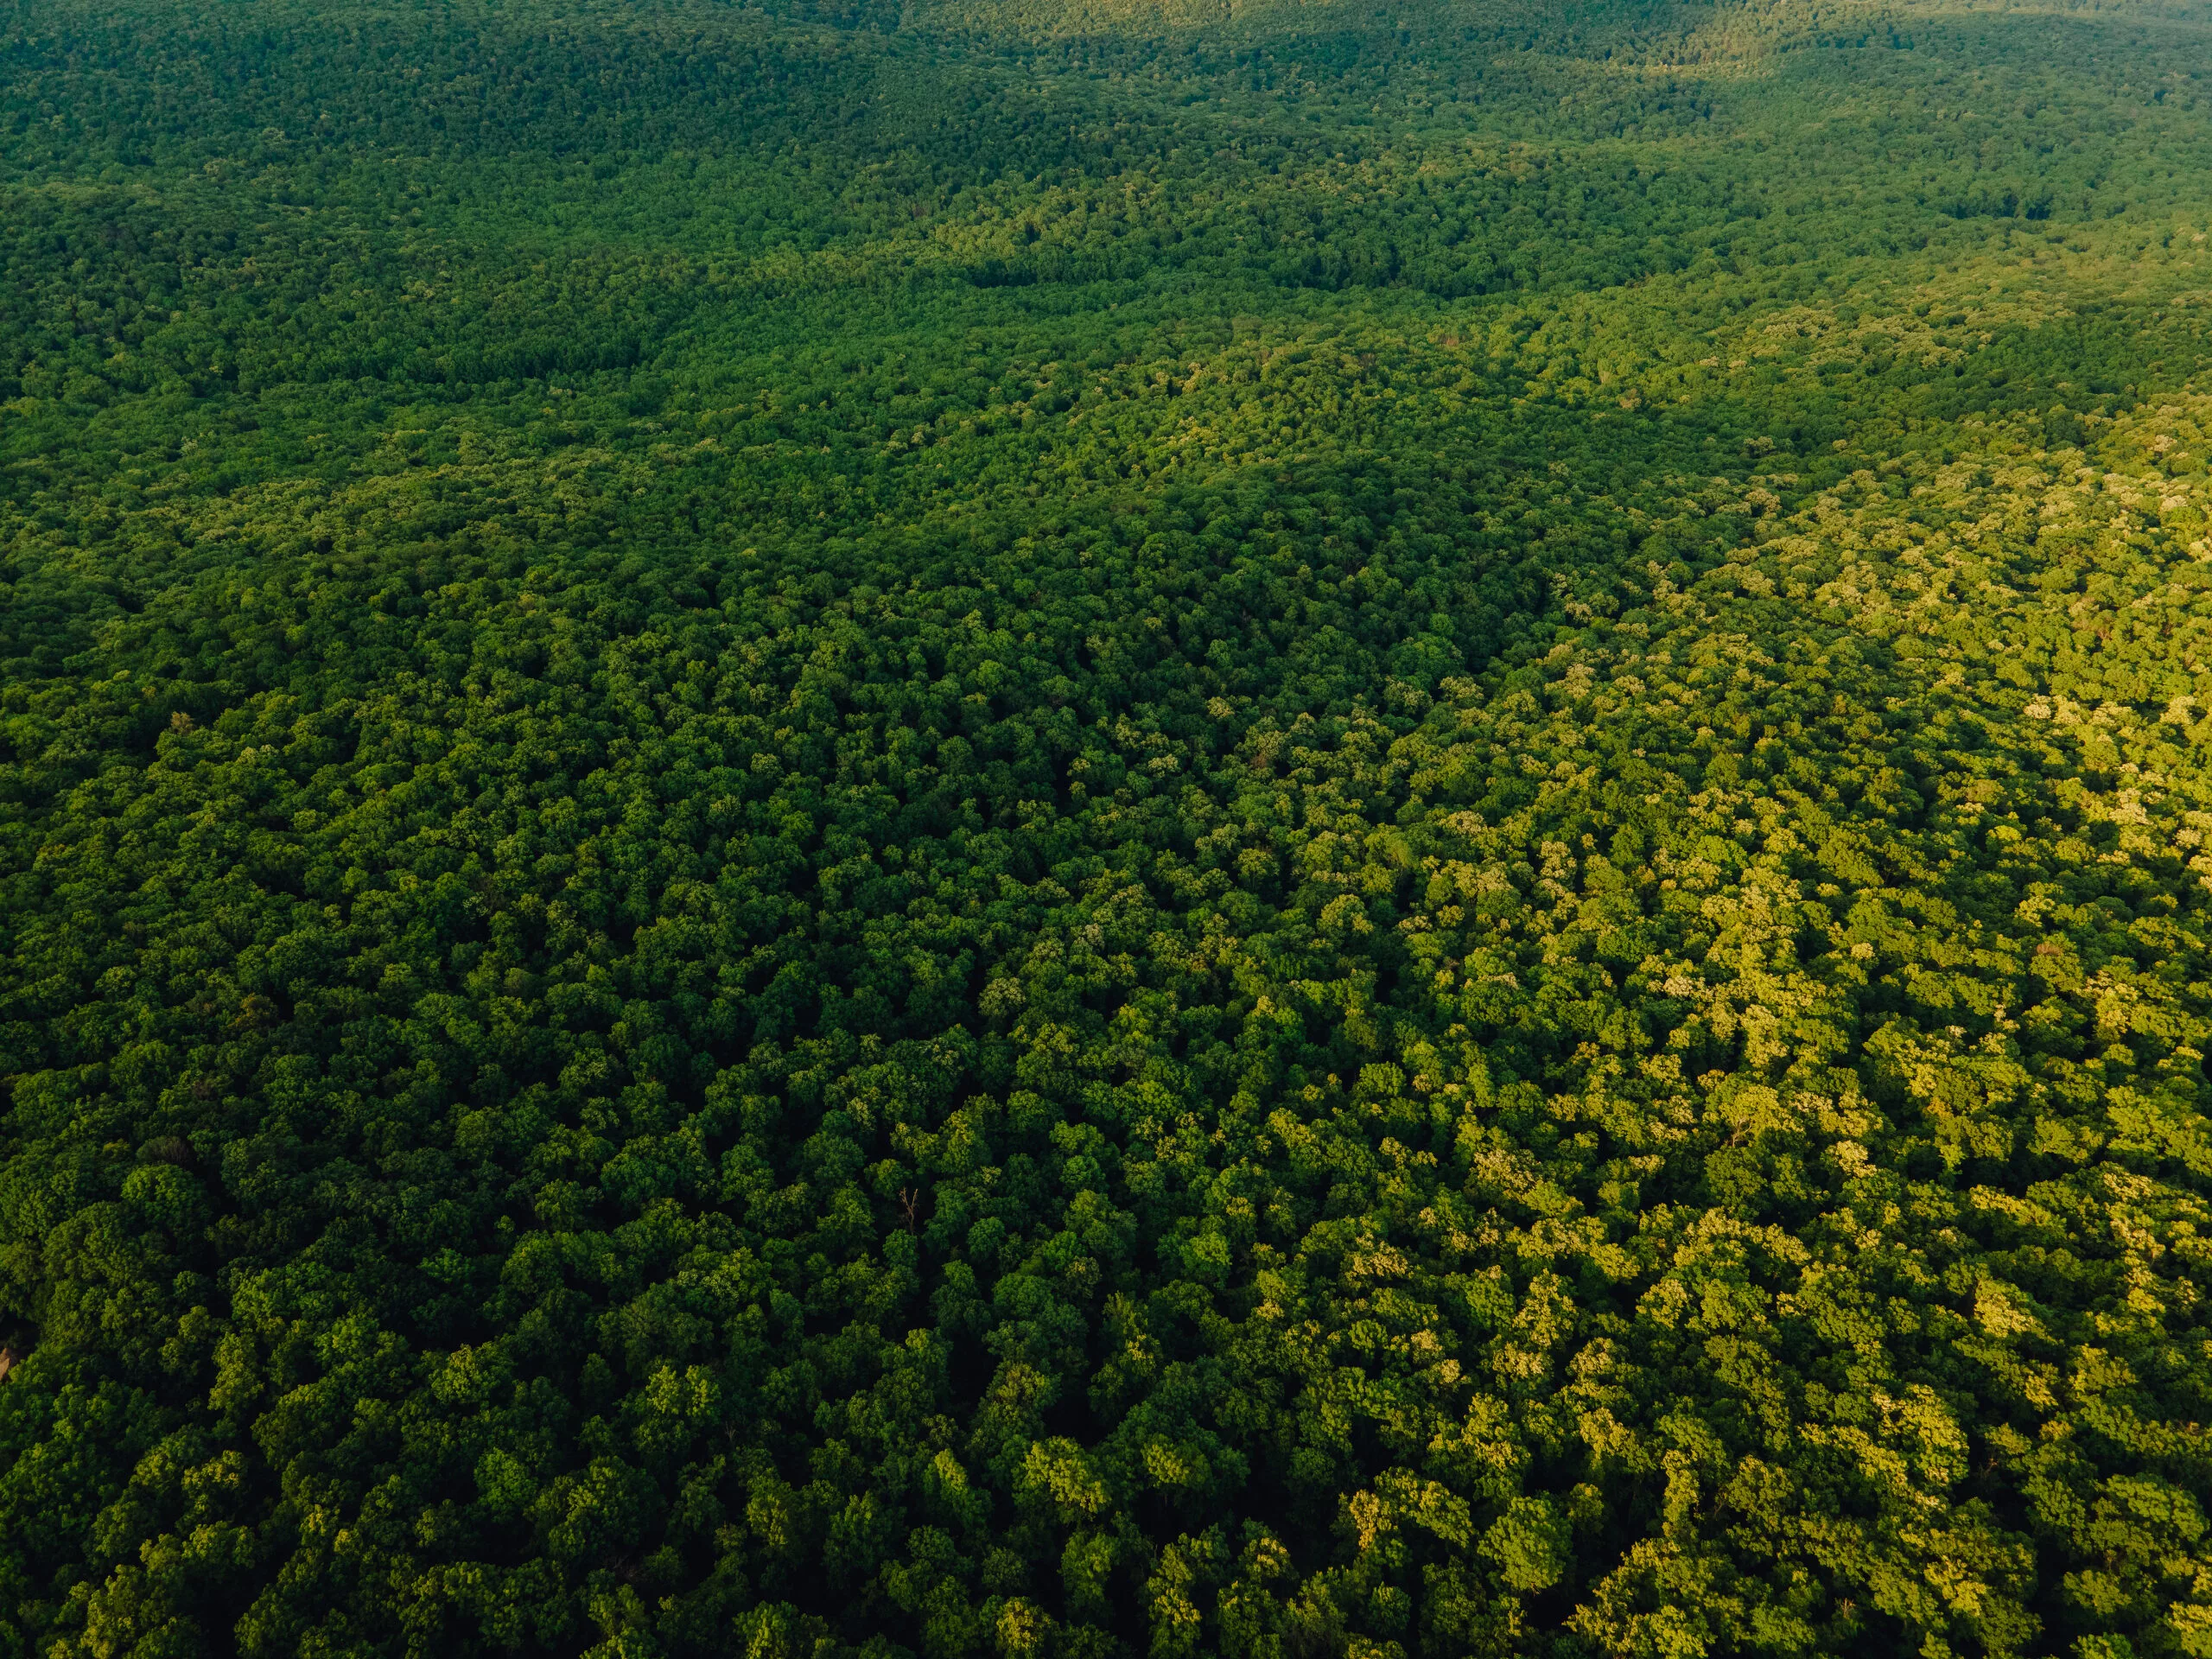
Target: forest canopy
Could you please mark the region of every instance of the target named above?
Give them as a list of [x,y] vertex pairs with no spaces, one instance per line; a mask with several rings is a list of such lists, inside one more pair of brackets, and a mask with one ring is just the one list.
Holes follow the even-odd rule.
[[350,10],[314,0],[0,0],[0,1651],[48,1659],[542,1654],[610,1659],[1459,1659],[1459,1656],[2212,1659],[2212,10],[2196,2],[1330,0],[417,0]]

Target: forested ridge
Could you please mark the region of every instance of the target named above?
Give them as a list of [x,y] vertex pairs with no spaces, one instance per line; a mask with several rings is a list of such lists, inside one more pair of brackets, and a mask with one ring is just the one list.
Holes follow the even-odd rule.
[[380,1654],[962,1659],[2212,1656],[2212,59],[2202,5],[1286,0],[418,0],[348,10],[302,0],[0,3],[0,1648],[42,1659]]

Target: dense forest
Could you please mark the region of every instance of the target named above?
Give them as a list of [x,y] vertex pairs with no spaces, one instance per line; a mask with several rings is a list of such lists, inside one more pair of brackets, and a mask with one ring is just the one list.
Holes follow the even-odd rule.
[[2196,0],[764,0],[0,1],[0,1652],[47,1659],[521,1655],[762,1659],[1718,1659],[1823,1654],[2212,1659],[2212,9]]

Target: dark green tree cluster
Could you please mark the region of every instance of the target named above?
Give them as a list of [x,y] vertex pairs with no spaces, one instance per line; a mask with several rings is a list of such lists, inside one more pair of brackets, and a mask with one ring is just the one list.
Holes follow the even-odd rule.
[[542,1653],[608,1659],[1339,1659],[2212,1656],[2212,214],[2202,9],[1269,4],[476,0],[346,14],[302,3],[46,4],[0,14],[0,1649],[43,1659]]

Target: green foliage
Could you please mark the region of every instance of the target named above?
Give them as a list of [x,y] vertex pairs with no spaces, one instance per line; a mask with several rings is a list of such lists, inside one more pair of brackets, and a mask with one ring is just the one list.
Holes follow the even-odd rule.
[[2212,482],[2201,10],[1276,6],[474,3],[365,12],[252,0],[224,7],[17,5],[0,30],[0,1646],[29,1655],[1357,1656],[2212,1654],[2212,1347],[2196,1277],[2212,1258]]

